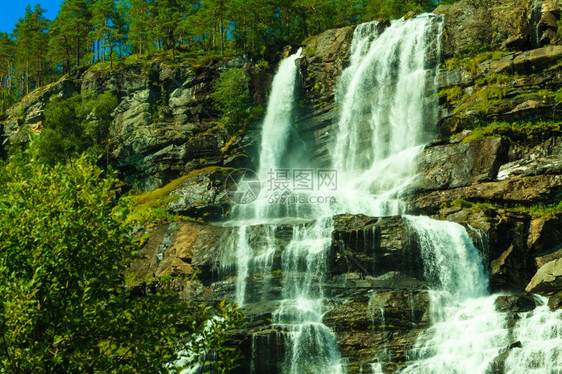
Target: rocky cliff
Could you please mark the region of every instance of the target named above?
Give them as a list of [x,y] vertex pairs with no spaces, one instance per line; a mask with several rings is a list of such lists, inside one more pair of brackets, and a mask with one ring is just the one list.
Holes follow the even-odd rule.
[[232,68],[244,68],[249,75],[251,84],[250,90],[256,105],[264,105],[271,80],[272,73],[239,58],[226,60],[206,60],[201,64],[173,62],[165,59],[155,58],[144,60],[131,57],[111,68],[108,64],[96,65],[89,69],[63,78],[58,82],[34,91],[6,112],[3,124],[4,143],[27,142],[29,130],[39,133],[43,124],[45,106],[53,95],[65,97],[87,92],[97,94],[109,91],[118,98],[119,103],[113,114],[114,119],[110,129],[109,142],[110,157],[113,164],[120,172],[125,182],[136,190],[150,191],[162,186],[174,179],[191,171],[211,166],[226,166],[237,165],[237,160],[247,156],[243,148],[238,147],[239,143],[250,149],[248,145],[254,141],[230,134],[217,124],[218,114],[214,104],[209,96],[213,88],[213,83],[223,71]]
[[[497,308],[514,320],[522,313],[536,307],[536,299],[528,291],[549,296],[551,309],[561,308],[562,262],[562,112],[562,46],[558,28],[561,12],[556,1],[490,0],[481,1],[463,0],[453,5],[439,7],[435,12],[444,15],[443,64],[439,74],[439,121],[430,130],[436,137],[420,154],[417,161],[419,177],[406,194],[412,212],[463,224],[481,253],[494,290],[509,293],[497,301]],[[124,66],[113,70],[93,68],[77,77],[70,77],[32,94],[6,113],[4,135],[15,141],[25,127],[40,131],[43,107],[51,95],[67,95],[84,90],[114,92],[120,99],[111,130],[113,159],[129,183],[139,189],[152,190],[183,174],[200,168],[170,194],[180,197],[167,205],[170,211],[191,216],[222,217],[229,207],[222,185],[230,169],[212,168],[251,165],[252,146],[257,140],[256,131],[230,139],[214,125],[217,116],[208,98],[213,81],[224,68],[245,67],[252,78],[252,93],[264,103],[272,73],[240,60],[200,66],[169,66],[161,62]],[[350,373],[369,373],[373,362],[380,362],[385,373],[401,369],[419,333],[429,326],[429,303],[418,241],[402,217],[334,216],[335,228],[332,236],[326,292],[330,307],[323,322],[333,329]],[[143,249],[146,258],[133,265],[137,286],[146,286],[162,277],[171,278],[170,284],[187,299],[213,301],[234,299],[236,279],[235,260],[220,249],[234,229],[218,225],[180,221],[160,223],[147,230],[152,234]],[[333,93],[338,77],[347,64],[354,27],[330,30],[307,41],[298,63],[303,94],[296,123],[302,140],[314,149],[314,161],[322,166],[328,159],[337,107]],[[241,348],[245,358],[240,373],[249,373],[252,358],[265,373],[276,372],[283,353],[283,331],[270,323],[278,302],[263,299],[263,289],[280,290],[281,275],[280,256],[292,234],[290,226],[279,225],[273,234],[276,242],[272,272],[251,274],[248,283],[247,325],[231,339]],[[257,253],[264,248],[264,226],[251,226],[250,245]]]

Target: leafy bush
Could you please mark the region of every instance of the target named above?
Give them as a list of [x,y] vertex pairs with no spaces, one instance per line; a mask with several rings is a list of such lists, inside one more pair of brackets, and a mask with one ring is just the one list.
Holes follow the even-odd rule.
[[238,68],[228,70],[222,73],[216,83],[211,96],[221,114],[221,122],[230,134],[234,134],[248,123],[248,116],[252,103],[250,95],[249,86],[250,81],[246,71],[242,68]]
[[112,113],[118,103],[117,98],[110,92],[106,92],[98,96],[88,93],[81,95],[75,95],[68,99],[55,97],[47,104],[45,112],[45,123],[39,141],[40,157],[43,161],[53,164],[57,162],[65,162],[87,150],[92,148],[100,150],[107,137],[112,118]]
[[39,155],[36,144],[32,142],[31,146],[21,158],[15,158],[0,170],[0,217],[0,353],[0,366],[5,373],[163,373],[163,368],[175,360],[178,342],[192,340],[205,331],[210,316],[217,315],[228,322],[220,329],[213,330],[209,345],[191,344],[192,364],[196,366],[203,356],[207,364],[219,372],[225,372],[225,365],[235,366],[236,353],[224,346],[224,330],[240,324],[241,316],[234,308],[223,303],[215,309],[207,306],[180,302],[176,296],[160,288],[150,292],[138,288],[134,293],[126,286],[124,273],[139,247],[129,234],[132,230],[126,219],[126,210],[115,210],[116,203],[113,188],[116,180],[110,171],[105,179],[96,164],[84,156],[69,163],[49,165],[37,161]]

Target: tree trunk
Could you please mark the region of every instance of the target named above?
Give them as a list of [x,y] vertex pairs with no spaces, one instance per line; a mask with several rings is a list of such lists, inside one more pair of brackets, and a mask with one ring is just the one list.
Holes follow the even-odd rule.
[[221,11],[220,24],[220,45],[221,57],[224,57],[224,30],[222,13]]

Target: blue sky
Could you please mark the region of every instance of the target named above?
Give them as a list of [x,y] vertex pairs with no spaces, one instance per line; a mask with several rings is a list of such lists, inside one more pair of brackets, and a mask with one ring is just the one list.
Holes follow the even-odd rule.
[[55,17],[59,10],[63,0],[0,0],[0,7],[1,11],[0,18],[0,32],[12,32],[15,24],[19,18],[24,16],[26,7],[29,3],[33,8],[38,2],[43,8],[49,11],[45,13],[46,17],[52,20]]

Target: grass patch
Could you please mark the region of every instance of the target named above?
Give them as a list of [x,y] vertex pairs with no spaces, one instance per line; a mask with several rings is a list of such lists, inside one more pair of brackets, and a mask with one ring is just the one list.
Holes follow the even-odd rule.
[[180,177],[172,181],[166,185],[160,188],[153,191],[149,192],[142,193],[134,197],[133,200],[136,205],[154,205],[155,203],[160,201],[168,195],[178,187],[182,182],[188,178],[189,174]]
[[169,203],[176,200],[179,197],[171,193],[178,188],[180,184],[186,180],[203,174],[215,172],[227,172],[235,169],[215,166],[212,166],[192,171],[188,174],[175,179],[166,185],[153,191],[129,195],[122,198],[122,205],[126,205],[130,213],[127,217],[127,221],[131,222],[142,223],[153,221],[170,221],[181,220],[188,221],[203,222],[202,218],[197,219],[170,213],[166,208]]
[[553,219],[558,217],[558,216],[562,215],[562,200],[558,203],[550,204],[537,204],[529,206],[518,206],[513,208],[514,210],[526,213],[535,218]]
[[447,101],[451,103],[451,104],[455,104],[458,100],[457,99],[463,96],[463,89],[459,86],[454,86],[449,88],[442,90],[438,93],[438,96],[446,96]]
[[451,207],[469,208],[494,209],[506,209],[525,213],[529,215],[533,218],[555,219],[562,215],[562,201],[551,204],[536,204],[528,206],[519,205],[513,206],[509,206],[495,205],[491,203],[471,202],[460,198],[453,200],[450,204]]
[[515,99],[522,99],[526,100],[535,99],[547,100],[556,96],[556,93],[553,92],[547,89],[540,89],[542,90],[533,91],[528,93],[520,94],[515,97]]
[[475,83],[476,86],[482,86],[491,84],[500,85],[510,82],[512,80],[517,78],[517,76],[513,75],[494,73],[490,74],[488,74],[476,80]]
[[503,51],[485,51],[481,52],[470,52],[462,56],[458,57],[452,57],[445,61],[444,67],[451,71],[459,67],[469,71],[473,74],[476,74],[478,71],[478,65],[487,60],[495,59],[499,59],[509,54],[509,52]]
[[476,139],[491,138],[496,138],[501,137],[508,138],[513,140],[528,139],[541,132],[560,132],[560,123],[544,122],[516,122],[512,123],[504,122],[493,122],[487,125],[474,128],[471,134],[466,137],[463,141],[465,143]]

